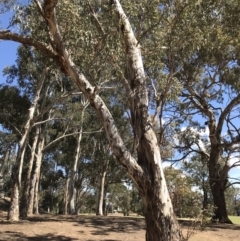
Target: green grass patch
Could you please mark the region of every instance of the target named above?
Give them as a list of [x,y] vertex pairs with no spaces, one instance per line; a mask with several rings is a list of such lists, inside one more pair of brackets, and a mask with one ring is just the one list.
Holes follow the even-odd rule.
[[235,224],[236,224],[240,225],[240,216],[229,216],[229,219]]

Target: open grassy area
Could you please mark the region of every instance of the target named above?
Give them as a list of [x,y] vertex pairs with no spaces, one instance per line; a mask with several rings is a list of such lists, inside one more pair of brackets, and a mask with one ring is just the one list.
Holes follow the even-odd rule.
[[[139,216],[123,217],[123,214],[110,214],[106,217],[91,215],[54,215],[48,214],[34,215],[18,222],[9,222],[6,220],[9,201],[7,200],[0,199],[0,241],[81,241],[131,241],[135,240],[140,241],[145,241],[145,222],[143,217]],[[203,229],[196,229],[194,233],[188,241],[239,241],[240,233],[240,225],[214,223],[208,225]],[[192,226],[189,218],[187,219],[181,219],[180,222],[184,236],[187,237],[187,234],[192,231],[193,226]],[[240,223],[240,217],[234,216],[230,216],[230,218],[235,224]]]
[[229,219],[235,224],[236,224],[240,225],[240,216],[229,216]]

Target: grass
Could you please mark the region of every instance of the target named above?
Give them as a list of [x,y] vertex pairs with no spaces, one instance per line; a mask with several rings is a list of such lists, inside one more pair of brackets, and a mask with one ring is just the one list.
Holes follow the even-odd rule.
[[[229,218],[233,223],[234,224],[240,225],[240,216],[229,216]],[[179,221],[193,221],[196,219],[184,218],[178,218]]]
[[229,216],[229,219],[235,224],[236,224],[240,225],[240,216]]

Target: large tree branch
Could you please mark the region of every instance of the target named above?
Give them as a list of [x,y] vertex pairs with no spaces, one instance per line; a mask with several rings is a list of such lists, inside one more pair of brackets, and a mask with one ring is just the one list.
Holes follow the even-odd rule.
[[232,100],[226,107],[221,114],[219,118],[218,124],[217,127],[217,132],[221,133],[225,118],[226,118],[229,113],[232,109],[233,108],[237,105],[240,104],[240,94],[238,95],[233,99]]
[[64,70],[70,75],[72,79],[79,88],[84,94],[96,111],[103,124],[111,147],[114,154],[118,160],[127,170],[130,175],[134,177],[142,178],[143,172],[142,168],[140,167],[130,153],[126,148],[119,133],[113,118],[110,112],[107,107],[103,101],[97,93],[98,89],[93,87],[86,78],[77,68],[73,62],[62,40],[63,39],[60,32],[56,19],[55,12],[55,7],[58,1],[50,0],[45,0],[43,5],[44,17],[48,24],[49,30],[56,45],[58,50],[58,54],[62,57]]
[[20,35],[12,32],[8,30],[2,30],[4,31],[0,31],[0,39],[4,40],[8,40],[16,42],[21,43],[24,45],[32,46],[39,50],[48,56],[54,59],[54,60],[58,60],[59,57],[58,57],[57,53],[53,50],[51,46],[46,44],[39,41],[37,41],[32,38]]
[[[213,114],[211,110],[209,108],[207,103],[203,97],[202,97],[198,94],[196,92],[193,88],[192,86],[187,85],[186,87],[190,94],[189,97],[192,102],[196,107],[197,108],[203,112],[209,119],[211,121],[213,121],[215,119]],[[197,102],[193,99],[196,98]]]

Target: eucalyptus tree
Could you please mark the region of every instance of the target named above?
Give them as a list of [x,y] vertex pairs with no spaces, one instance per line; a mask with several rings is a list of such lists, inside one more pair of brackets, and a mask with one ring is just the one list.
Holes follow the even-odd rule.
[[164,169],[164,170],[166,177],[167,183],[172,200],[174,209],[175,212],[178,217],[198,217],[201,211],[201,195],[199,191],[197,190],[193,191],[194,184],[192,176],[188,176],[184,174],[183,170],[179,169],[176,169],[172,167],[169,167]]
[[[49,68],[47,66],[47,62],[45,62],[45,66],[42,66],[40,62],[36,59],[40,57],[34,54],[34,52],[29,49],[26,49],[22,47],[18,47],[18,58],[15,65],[8,67],[4,69],[4,74],[8,75],[7,81],[12,82],[16,78],[20,89],[28,99],[31,104],[25,119],[22,124],[21,129],[16,126],[14,126],[14,130],[17,131],[18,135],[20,136],[19,141],[18,153],[13,171],[13,175],[11,197],[11,204],[8,217],[11,221],[12,220],[18,219],[19,211],[19,199],[21,184],[22,169],[23,165],[25,152],[28,142],[29,136],[33,127],[36,123],[36,120],[40,118],[36,116],[38,112],[39,115],[39,102],[41,102],[40,98],[42,98],[44,94],[46,88],[44,88],[44,82],[49,72]],[[35,136],[35,140],[32,149],[32,154],[30,159],[28,171],[27,176],[24,187],[23,204],[27,206],[28,200],[28,193],[30,182],[30,177],[32,169],[35,154],[35,150],[38,140],[39,131],[37,131]],[[16,103],[17,99],[12,101],[12,105],[16,107],[20,103]],[[6,100],[11,101],[10,95],[6,96]],[[14,121],[10,121],[11,125],[14,125]],[[23,210],[27,210],[26,206]],[[18,115],[22,113],[19,111]],[[30,71],[26,71],[27,68]]]
[[[38,181],[40,173],[40,167],[42,156],[42,152],[44,145],[44,139],[43,135],[44,127],[44,123],[51,121],[57,118],[53,111],[61,101],[67,98],[69,94],[63,93],[66,88],[57,76],[57,72],[53,69],[49,72],[49,67],[46,66],[50,63],[40,55],[30,49],[23,47],[19,47],[18,52],[18,57],[15,65],[8,67],[4,69],[4,74],[8,76],[6,81],[11,82],[16,78],[19,87],[32,104],[29,110],[28,118],[24,124],[24,118],[19,118],[15,115],[24,115],[20,109],[12,117],[10,112],[2,113],[2,118],[5,124],[11,125],[20,137],[19,140],[19,144],[18,155],[14,171],[14,176],[18,176],[19,172],[19,188],[13,188],[12,193],[13,197],[9,214],[9,219],[18,219],[18,198],[19,194],[16,190],[20,188],[21,180],[21,175],[24,158],[24,151],[29,138],[29,134],[34,135],[34,140],[31,149],[31,157],[29,160],[27,174],[25,180],[22,198],[21,214],[25,216],[32,213],[33,205],[33,197],[37,197],[37,193]],[[19,98],[11,98],[12,94],[8,94],[5,99],[5,101],[11,101],[12,108],[17,108],[21,103]],[[31,182],[32,187],[30,191],[30,181],[37,144],[38,146],[38,153],[34,168],[35,168]],[[22,124],[23,133],[19,128],[18,120],[21,120]],[[31,133],[31,130],[35,130],[35,134]],[[14,187],[16,182],[13,178],[13,183]],[[35,210],[37,210],[37,205],[36,203]],[[56,88],[59,84],[60,88]],[[61,90],[57,93],[57,89]],[[23,104],[20,108],[24,108]]]
[[76,213],[75,204],[74,192],[75,186],[76,177],[77,169],[78,164],[81,153],[81,142],[83,129],[82,125],[84,114],[85,109],[88,105],[90,103],[86,103],[82,112],[81,120],[79,128],[80,128],[79,131],[80,133],[78,134],[77,141],[75,149],[74,161],[71,172],[71,176],[69,186],[70,186],[69,189],[70,190],[69,195],[69,208],[70,214],[74,214]]
[[[175,101],[167,104],[166,107],[171,107],[167,114],[171,117],[170,122],[179,137],[178,149],[181,154],[183,159],[192,153],[197,153],[204,156],[208,161],[209,181],[213,197],[214,204],[217,208],[215,212],[216,217],[222,222],[230,222],[227,215],[224,193],[226,186],[228,173],[231,167],[239,166],[239,162],[232,165],[229,160],[238,154],[238,147],[240,139],[239,125],[236,120],[239,116],[239,106],[240,102],[239,87],[239,52],[240,48],[239,41],[239,6],[238,1],[232,0],[227,3],[224,1],[192,1],[187,3],[179,2],[169,6],[170,15],[168,19],[167,29],[168,33],[165,38],[165,44],[166,50],[165,55],[162,60],[166,67],[166,72],[173,73],[175,81],[181,86],[179,94]],[[203,136],[204,129],[208,135]],[[226,162],[222,166],[222,159]]]
[[17,141],[16,135],[10,132],[5,131],[7,130],[4,130],[0,131],[0,157],[1,155],[0,162],[0,196],[3,197],[9,193],[5,191],[7,184],[11,179],[11,171],[12,165],[11,161],[13,158],[15,152],[13,151],[16,149],[16,145]]
[[[41,1],[32,1],[26,11],[22,22],[29,31],[22,31],[21,35],[5,30],[0,32],[0,39],[17,41],[27,45],[31,45],[51,58],[64,73],[70,76],[75,85],[81,90],[97,114],[103,125],[112,151],[119,162],[126,170],[134,182],[142,196],[146,223],[146,240],[180,240],[182,236],[177,222],[175,218],[162,167],[158,143],[148,111],[149,107],[149,81],[144,70],[140,41],[146,36],[145,32],[152,30],[161,22],[161,8],[158,1],[146,1],[136,2],[122,1],[126,13],[118,0],[108,1],[88,1],[84,3],[64,1],[60,2],[51,0]],[[101,97],[101,90],[107,89],[107,82],[121,80],[121,90],[126,96],[124,103],[127,113],[130,113],[132,129],[134,135],[133,154],[128,150],[111,113]],[[41,21],[35,16],[42,16]],[[29,25],[36,25],[31,30]],[[112,66],[113,71],[105,66]],[[38,23],[33,20],[38,19]]]
[[208,157],[207,159],[205,155],[201,155],[197,154],[193,156],[192,156],[189,161],[184,161],[182,165],[182,170],[187,173],[187,175],[191,177],[192,181],[193,184],[200,189],[203,195],[202,208],[203,209],[207,209],[208,205],[212,205],[212,196],[209,182],[208,165]]
[[95,154],[96,161],[99,163],[100,159],[102,159],[102,163],[99,167],[99,172],[98,191],[98,195],[97,204],[96,215],[104,215],[104,199],[106,195],[105,190],[104,191],[105,187],[106,176],[108,171],[109,165],[109,160],[110,156],[109,154],[110,150],[109,149],[109,145],[104,144],[104,142],[102,141],[97,141],[95,149],[96,149]]
[[125,172],[119,165],[112,154],[109,146],[105,137],[99,134],[94,141],[95,142],[94,147],[94,154],[89,162],[93,169],[92,174],[90,177],[91,183],[97,195],[96,206],[96,215],[107,215],[108,210],[109,206],[108,204],[112,201],[107,202],[108,196],[112,185],[123,185],[126,179],[128,179]]
[[45,69],[42,74],[41,79],[39,80],[33,101],[29,110],[28,118],[24,126],[24,131],[21,135],[21,139],[19,143],[18,152],[14,169],[13,174],[14,172],[13,184],[11,196],[11,204],[9,212],[8,217],[10,220],[14,220],[17,215],[18,217],[19,211],[19,206],[18,208],[19,198],[19,191],[21,183],[22,168],[25,150],[26,150],[26,145],[29,133],[30,132],[32,127],[32,123],[36,106],[40,97],[40,93],[42,88],[46,73],[46,69]]

